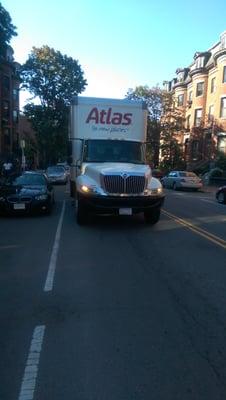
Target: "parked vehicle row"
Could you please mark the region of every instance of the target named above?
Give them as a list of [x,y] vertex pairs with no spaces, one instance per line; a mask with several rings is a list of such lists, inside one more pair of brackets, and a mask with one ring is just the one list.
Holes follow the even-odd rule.
[[[12,177],[5,182],[0,183],[0,213],[23,214],[29,214],[36,212],[47,214],[50,214],[52,210],[54,202],[54,192],[53,183],[55,183],[54,179],[49,180],[46,171],[26,171],[20,175],[15,177]],[[197,190],[201,188],[199,179],[195,174],[184,171],[172,171],[177,173],[177,177],[178,181],[175,180],[175,174],[170,173],[168,176],[162,179],[164,187],[172,187],[173,189],[182,188],[189,188]],[[222,204],[226,204],[226,186],[218,188],[215,195],[217,201]],[[56,183],[65,183],[65,169],[63,174],[61,175],[59,170],[59,175],[56,174],[57,178]],[[176,186],[172,186],[172,181],[178,185]],[[51,167],[50,171],[55,170],[55,167]]]

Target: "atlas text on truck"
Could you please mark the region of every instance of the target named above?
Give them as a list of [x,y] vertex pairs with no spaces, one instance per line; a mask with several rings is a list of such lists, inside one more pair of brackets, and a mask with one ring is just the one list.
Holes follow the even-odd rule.
[[151,170],[145,160],[145,151],[147,116],[147,108],[144,102],[140,101],[124,100],[76,96],[73,100],[71,107],[70,140],[71,148],[70,188],[71,196],[76,197],[76,214],[78,223],[82,224],[87,221],[91,213],[102,214],[131,215],[142,212],[147,223],[153,224],[157,223],[160,217],[160,212],[164,199],[164,194],[160,181],[152,176]]

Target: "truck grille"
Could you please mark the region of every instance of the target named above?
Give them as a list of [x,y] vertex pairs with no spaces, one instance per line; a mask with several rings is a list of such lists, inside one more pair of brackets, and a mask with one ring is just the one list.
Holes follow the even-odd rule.
[[106,191],[107,192],[111,194],[139,194],[143,192],[145,188],[145,186],[146,180],[144,176],[129,176],[125,177],[118,175],[104,175],[103,177],[103,181],[104,187]]

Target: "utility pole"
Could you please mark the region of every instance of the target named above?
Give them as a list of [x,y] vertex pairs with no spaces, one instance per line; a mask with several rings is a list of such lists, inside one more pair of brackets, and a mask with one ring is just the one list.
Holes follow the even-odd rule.
[[25,140],[22,139],[20,142],[21,150],[22,150],[21,165],[22,171],[26,170],[25,169],[26,164],[26,160],[24,152],[25,146]]

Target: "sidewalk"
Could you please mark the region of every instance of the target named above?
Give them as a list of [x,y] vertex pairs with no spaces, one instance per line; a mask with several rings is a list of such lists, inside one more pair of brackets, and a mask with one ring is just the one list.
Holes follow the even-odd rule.
[[220,186],[212,185],[203,185],[203,188],[199,191],[202,192],[209,193],[213,193],[215,194],[217,190]]

